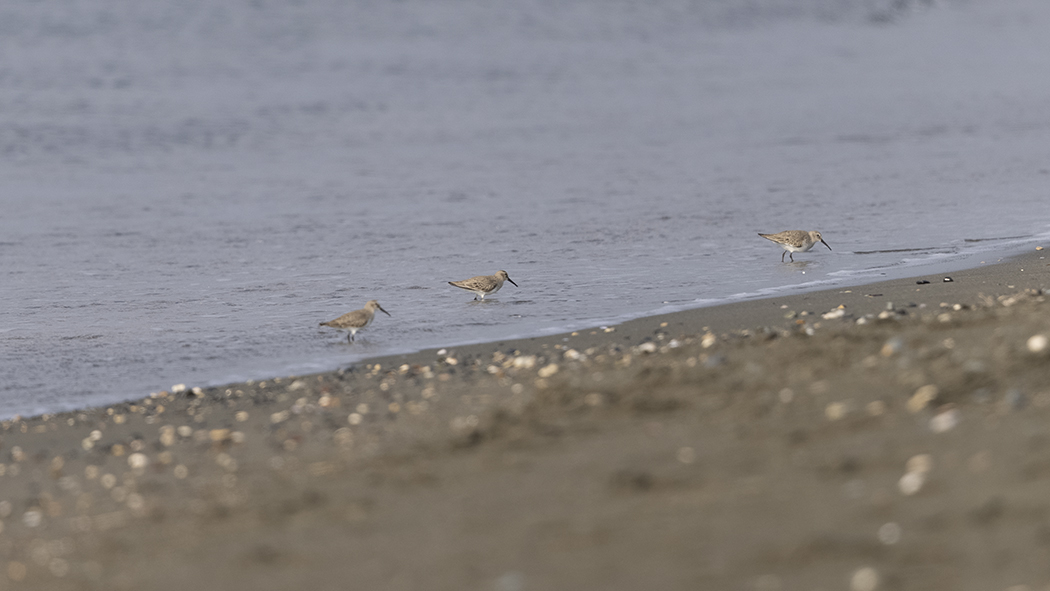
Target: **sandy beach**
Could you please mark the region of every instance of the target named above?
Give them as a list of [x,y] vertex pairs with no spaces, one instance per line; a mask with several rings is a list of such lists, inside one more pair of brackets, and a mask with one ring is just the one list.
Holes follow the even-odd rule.
[[0,473],[0,587],[15,589],[490,589],[495,591],[658,589],[1037,590],[1050,586],[1050,306],[1050,265],[1042,250],[961,272],[893,281],[687,311],[567,334],[381,358],[336,372],[198,389],[192,383],[127,404],[3,422]]

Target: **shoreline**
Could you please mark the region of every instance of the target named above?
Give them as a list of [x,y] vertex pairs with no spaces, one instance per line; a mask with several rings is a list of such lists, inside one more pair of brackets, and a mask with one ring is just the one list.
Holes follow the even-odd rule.
[[[598,326],[540,336],[503,339],[469,344],[426,348],[415,352],[379,355],[346,364],[345,368],[379,363],[383,366],[432,363],[440,350],[451,351],[450,356],[463,355],[474,358],[495,350],[519,349],[523,351],[570,342],[573,347],[591,347],[611,339],[621,340],[625,346],[649,339],[655,334],[676,332],[698,334],[710,331],[721,333],[765,327],[791,325],[785,320],[797,320],[826,313],[841,305],[845,307],[844,317],[855,318],[866,315],[878,315],[889,303],[904,308],[936,298],[962,298],[951,302],[971,305],[977,302],[980,291],[974,292],[975,286],[993,292],[1037,288],[1040,279],[1024,277],[1022,269],[1046,262],[1047,250],[1034,250],[1035,245],[1025,250],[993,257],[995,261],[952,271],[913,275],[811,291],[795,292],[648,315],[608,325],[613,331],[604,331]],[[807,314],[791,319],[784,318],[792,310]],[[921,286],[914,282],[924,279],[930,282]],[[944,282],[944,277],[952,277],[952,282]],[[982,257],[971,254],[974,260]]]
[[[76,405],[57,404],[50,408],[39,405],[18,406],[0,414],[0,420],[18,419],[46,414],[50,415],[124,403],[143,398],[149,393],[170,390],[175,383],[204,388],[223,388],[229,385],[251,381],[263,381],[295,375],[313,375],[337,371],[348,366],[388,361],[400,358],[417,360],[441,349],[484,348],[500,343],[514,342],[563,337],[573,332],[589,332],[600,326],[619,326],[653,317],[669,318],[679,314],[690,314],[696,310],[738,306],[746,302],[777,299],[831,291],[849,289],[851,285],[862,286],[919,276],[914,273],[920,269],[926,269],[929,275],[954,273],[987,265],[984,259],[992,260],[991,265],[1028,253],[1040,241],[1033,236],[1024,241],[1024,247],[1012,243],[1009,248],[956,254],[947,261],[927,262],[917,266],[892,267],[885,269],[882,275],[890,275],[891,279],[865,276],[856,284],[850,279],[824,279],[820,283],[837,284],[832,286],[789,285],[726,297],[702,303],[690,302],[653,308],[639,313],[625,313],[612,318],[578,322],[576,330],[547,329],[531,336],[510,335],[506,338],[454,344],[434,345],[415,350],[392,352],[347,353],[348,360],[334,365],[318,364],[306,369],[303,362],[276,370],[262,370],[255,372],[238,371],[219,379],[195,380],[175,373],[163,381],[154,381],[152,386],[121,391],[109,400],[93,394]],[[797,265],[804,267],[810,261],[798,261]],[[773,296],[767,291],[778,291]]]
[[[724,315],[724,319],[714,321],[714,326],[727,330],[743,327],[750,321],[746,318],[752,310],[747,304],[751,302],[781,300],[815,294],[847,291],[853,289],[860,289],[870,286],[895,285],[901,280],[934,277],[932,284],[946,276],[1001,264],[1030,255],[1042,241],[1034,236],[1022,246],[1015,245],[1002,251],[988,251],[969,253],[948,262],[933,263],[893,270],[892,277],[870,278],[854,284],[844,280],[841,285],[808,289],[795,286],[784,286],[784,291],[775,295],[757,294],[744,296],[738,299],[723,298],[715,303],[664,312],[653,310],[640,315],[628,314],[621,315],[621,319],[601,320],[574,330],[564,330],[533,336],[515,336],[487,341],[426,347],[415,351],[372,355],[344,364],[336,368],[302,375],[312,375],[334,371],[351,366],[374,363],[387,363],[399,360],[415,362],[425,361],[434,352],[441,350],[466,350],[483,349],[492,346],[529,341],[563,338],[574,333],[591,333],[599,328],[620,326],[633,323],[642,323],[651,318],[669,319],[682,315],[691,315],[701,310],[732,309],[731,313]],[[705,328],[695,321],[688,321],[682,326]],[[775,314],[763,314],[761,318],[768,318],[769,322],[776,322]],[[922,274],[914,273],[920,268],[930,268],[929,272]],[[220,387],[226,384],[215,384],[208,387]],[[269,379],[282,376],[269,376],[261,379]],[[720,313],[712,317],[723,317]]]
[[929,285],[908,278],[647,317],[596,330],[380,357],[333,372],[182,391],[91,409],[0,422],[0,576],[17,588],[65,589],[288,588],[454,589],[818,588],[979,589],[1050,584],[1050,420],[1050,266],[1042,250],[981,267],[928,277]]

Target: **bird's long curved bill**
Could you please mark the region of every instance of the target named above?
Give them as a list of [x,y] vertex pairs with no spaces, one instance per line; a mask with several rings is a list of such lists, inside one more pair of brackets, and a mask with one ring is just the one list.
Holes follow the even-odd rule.
[[830,250],[832,250],[830,246],[822,239],[821,238],[821,243],[822,243]]
[[518,287],[518,283],[517,285],[513,280],[508,277],[507,280],[508,281],[517,287]]

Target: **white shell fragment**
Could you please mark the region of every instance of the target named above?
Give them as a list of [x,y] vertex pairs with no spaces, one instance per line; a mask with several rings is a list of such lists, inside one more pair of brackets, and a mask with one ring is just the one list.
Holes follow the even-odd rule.
[[1040,353],[1046,350],[1050,342],[1046,336],[1041,334],[1037,334],[1028,339],[1026,345],[1029,351],[1033,353]]
[[836,308],[822,315],[822,319],[837,319],[842,318],[845,314],[845,310],[842,308]]
[[863,567],[854,572],[850,582],[850,591],[874,591],[878,588],[879,582],[879,576],[877,571],[871,567]]
[[907,496],[910,496],[915,494],[921,490],[926,478],[925,473],[919,472],[908,472],[899,479],[898,486],[901,493]]
[[952,408],[940,412],[930,419],[929,425],[932,432],[937,433],[943,433],[949,431],[959,424],[960,416],[960,412],[956,409]]

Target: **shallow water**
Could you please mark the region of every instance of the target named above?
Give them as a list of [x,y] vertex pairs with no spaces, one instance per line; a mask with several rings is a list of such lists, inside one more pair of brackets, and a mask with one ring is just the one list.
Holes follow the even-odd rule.
[[[147,5],[88,1],[6,4],[0,12],[0,415],[50,411],[131,398],[181,383],[203,385],[329,369],[369,355],[538,334],[747,297],[970,265],[1046,236],[1050,79],[1042,75],[1050,50],[1050,8],[1037,1],[917,3],[896,12],[875,1],[658,3],[404,2],[207,3],[171,0]],[[316,326],[375,298],[389,311],[349,345],[340,333]],[[828,243],[781,265],[779,248],[755,235],[787,229],[820,229]],[[500,269],[517,281],[484,303],[445,282]]]

